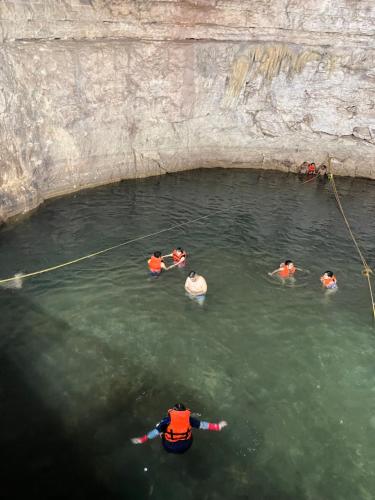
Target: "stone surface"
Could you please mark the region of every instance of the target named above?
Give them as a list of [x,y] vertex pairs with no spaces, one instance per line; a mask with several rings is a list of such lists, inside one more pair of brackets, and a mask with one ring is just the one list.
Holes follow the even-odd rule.
[[331,157],[333,170],[336,174],[375,178],[375,2],[371,0],[159,0],[28,0],[0,1],[0,219],[29,210],[49,197],[108,182],[200,167],[255,167],[294,171],[305,160],[319,163]]

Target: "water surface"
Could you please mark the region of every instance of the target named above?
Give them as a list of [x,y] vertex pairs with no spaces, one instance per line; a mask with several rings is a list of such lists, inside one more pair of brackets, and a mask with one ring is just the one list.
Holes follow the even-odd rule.
[[[43,268],[223,209],[212,217],[137,242],[67,268],[26,280],[20,289],[0,288],[2,326],[0,444],[5,456],[3,493],[11,499],[23,490],[43,498],[218,499],[370,500],[375,493],[375,340],[367,282],[361,275],[361,266],[336,205],[329,184],[314,182],[303,185],[297,176],[268,172],[225,170],[205,170],[121,183],[50,201],[22,221],[6,226],[0,233],[1,277]],[[166,455],[157,439],[142,446],[133,446],[128,439],[150,430],[172,404],[181,400],[202,418],[211,421],[227,420],[230,424],[222,433],[196,432],[193,448],[183,457]],[[364,180],[337,179],[337,184],[345,209],[371,266],[375,263],[375,184]],[[168,254],[175,245],[185,247],[190,255],[187,270],[176,269],[155,280],[148,279],[145,261],[155,249]],[[209,291],[203,308],[184,296],[185,275],[190,268],[206,276]],[[288,257],[311,273],[298,276],[295,287],[282,286],[266,275]],[[327,296],[320,288],[319,275],[329,268],[335,272],[339,283],[339,292]]]

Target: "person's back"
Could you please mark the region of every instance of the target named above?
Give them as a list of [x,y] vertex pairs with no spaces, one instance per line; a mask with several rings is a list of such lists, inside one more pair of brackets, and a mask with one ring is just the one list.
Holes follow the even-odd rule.
[[148,260],[148,265],[151,276],[158,277],[161,273],[162,269],[166,269],[166,267],[163,261],[163,259],[160,251],[156,251]]
[[153,429],[143,436],[132,439],[133,444],[143,444],[149,440],[161,435],[163,448],[168,452],[178,454],[185,453],[191,446],[193,441],[192,428],[211,431],[220,431],[227,426],[227,422],[223,421],[216,423],[212,423],[192,417],[190,410],[181,403],[177,403],[168,411],[168,415],[161,420]]

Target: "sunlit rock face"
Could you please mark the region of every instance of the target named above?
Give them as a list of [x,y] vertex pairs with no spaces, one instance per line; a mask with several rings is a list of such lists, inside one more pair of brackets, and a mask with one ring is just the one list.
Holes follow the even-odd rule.
[[193,168],[224,166],[270,168],[294,171],[304,161],[326,162],[332,157],[332,168],[337,174],[375,178],[375,2],[371,0],[159,0],[72,0],[62,2],[58,0],[0,0],[0,214],[2,218],[31,209],[48,197],[107,182]]

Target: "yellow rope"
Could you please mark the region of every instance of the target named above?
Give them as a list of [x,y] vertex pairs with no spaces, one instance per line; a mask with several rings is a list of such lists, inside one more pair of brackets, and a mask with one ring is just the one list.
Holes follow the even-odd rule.
[[[333,173],[330,173],[329,176],[333,190],[334,195],[336,199],[338,206],[348,230],[350,235],[357,250],[363,265],[362,273],[367,279],[370,295],[372,306],[372,310],[374,320],[375,318],[375,309],[374,296],[370,277],[373,273],[372,269],[369,266],[360,248],[352,231],[343,209],[339,196],[335,182]],[[331,162],[329,158],[329,167]]]
[[161,230],[126,241],[93,253],[84,256],[73,260],[69,261],[47,268],[29,273],[25,274],[18,274],[15,276],[3,279],[0,280],[0,284],[10,282],[12,281],[35,276],[62,268],[76,263],[99,255],[129,244],[138,241],[184,226],[213,216],[219,213],[235,208],[237,206],[231,206],[230,208],[219,210],[212,213],[192,220],[177,224]]

